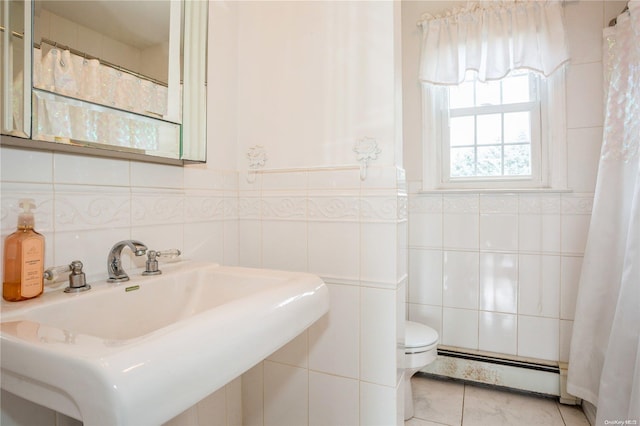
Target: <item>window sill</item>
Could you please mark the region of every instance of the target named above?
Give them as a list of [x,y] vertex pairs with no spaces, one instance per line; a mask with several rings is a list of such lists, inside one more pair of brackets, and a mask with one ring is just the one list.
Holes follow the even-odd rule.
[[479,193],[486,194],[503,194],[514,193],[518,194],[522,193],[526,194],[527,193],[573,193],[572,189],[539,188],[538,188],[441,188],[437,189],[420,190],[416,194],[475,194]]

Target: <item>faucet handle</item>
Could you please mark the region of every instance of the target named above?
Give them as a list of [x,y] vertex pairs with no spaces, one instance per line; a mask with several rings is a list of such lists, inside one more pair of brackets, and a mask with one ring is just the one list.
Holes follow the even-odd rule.
[[163,273],[158,267],[158,262],[157,258],[160,257],[171,259],[177,258],[181,253],[181,251],[177,249],[171,249],[162,251],[148,250],[147,253],[146,270],[141,274],[145,276],[150,275],[157,275]]
[[84,291],[91,289],[90,285],[86,284],[86,278],[85,274],[82,270],[83,266],[82,262],[78,260],[74,260],[68,265],[57,266],[46,269],[43,274],[45,280],[56,281],[62,273],[71,272],[68,276],[69,282],[69,286],[65,288],[64,292],[68,293],[72,293]]
[[56,282],[60,278],[60,274],[66,273],[71,271],[71,265],[62,265],[60,266],[56,266],[47,268],[43,273],[43,278],[49,281]]
[[180,256],[182,252],[178,249],[167,249],[169,250],[157,251],[156,252],[156,256],[158,257],[162,257],[170,259],[174,259]]

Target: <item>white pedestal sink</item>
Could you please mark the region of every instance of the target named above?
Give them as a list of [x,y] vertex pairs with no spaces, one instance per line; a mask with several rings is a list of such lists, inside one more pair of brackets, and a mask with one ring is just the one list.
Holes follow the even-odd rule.
[[220,266],[216,264],[185,261],[163,266],[163,275],[147,277],[132,273],[130,281],[117,284],[91,283],[92,289],[86,293],[66,294],[61,290],[47,293],[37,299],[18,303],[3,302],[0,329],[2,388],[21,397],[83,421],[85,425],[143,425],[160,424],[172,418],[235,378],[288,342],[327,312],[329,307],[328,291],[322,280],[312,274]]

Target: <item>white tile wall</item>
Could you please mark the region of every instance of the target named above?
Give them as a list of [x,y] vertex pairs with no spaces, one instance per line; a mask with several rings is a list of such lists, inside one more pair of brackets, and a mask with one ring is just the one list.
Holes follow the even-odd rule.
[[524,254],[519,255],[519,267],[518,284],[519,288],[518,301],[518,313],[525,315],[541,316],[553,318],[559,318],[560,294],[560,285],[561,279],[560,268],[561,260],[560,256]]
[[309,334],[307,330],[306,330],[272,354],[266,358],[270,361],[277,362],[303,368],[308,368],[308,354]]
[[334,276],[341,277],[351,280],[357,280],[360,272],[359,254],[360,250],[360,227],[358,223],[352,222],[314,222],[309,224],[308,230],[309,240],[309,270],[314,271],[322,276]]
[[53,180],[53,154],[48,152],[32,151],[28,151],[11,148],[4,148],[0,157],[2,172],[5,179],[3,182],[44,183],[51,183]]
[[584,128],[569,129],[567,135],[568,149],[573,155],[568,158],[568,179],[569,187],[575,191],[581,193],[594,193],[598,167],[598,163],[603,134],[603,127],[589,127]]
[[474,309],[466,309],[450,308],[444,307],[442,314],[442,329],[441,342],[443,345],[474,349],[478,349],[478,328],[479,324],[478,311]]
[[[242,265],[294,268],[320,274],[330,286],[331,312],[308,330],[308,395],[301,391],[282,395],[295,387],[296,368],[301,368],[302,344],[297,339],[243,377],[244,424],[400,424],[397,391],[396,317],[404,318],[405,303],[397,304],[397,290],[408,271],[397,263],[406,261],[406,240],[402,236],[396,167],[370,167],[367,180],[361,183],[358,168],[258,173],[253,185],[240,176],[238,251]],[[388,39],[383,37],[383,48],[373,55],[382,55],[384,67],[353,67],[363,58],[332,47],[336,44],[343,46],[344,35],[355,43],[348,49],[359,45],[368,31],[356,31],[349,14],[360,11],[356,26],[362,30],[377,17],[375,34],[384,34],[389,22],[385,4],[364,8],[354,3],[323,3],[299,3],[273,8],[274,3],[248,6],[240,9],[239,18],[243,23],[238,39],[239,49],[249,51],[239,59],[240,86],[238,96],[242,111],[238,121],[238,164],[244,169],[246,148],[260,142],[268,152],[268,167],[353,164],[355,157],[352,150],[354,141],[365,135],[376,138],[384,148],[381,157],[389,158],[393,153],[393,139],[386,137],[394,128],[387,118],[394,115],[391,99],[392,79],[386,80],[390,68]],[[291,43],[291,33],[300,32],[299,42]],[[374,385],[374,392],[364,393],[361,388]],[[354,77],[354,70],[364,70],[367,75]],[[377,90],[360,90],[373,83]],[[330,33],[321,25],[331,21]],[[256,62],[264,61],[264,67],[255,67]],[[363,382],[367,379],[383,385]],[[264,86],[265,76],[271,83]]]
[[389,387],[361,381],[360,384],[360,405],[361,409],[360,418],[360,425],[374,426],[399,425],[403,424],[401,417],[402,410],[399,401],[402,401],[402,386],[397,387]]
[[264,363],[260,363],[242,375],[241,380],[242,396],[242,424],[246,426],[262,426],[264,423]]
[[[603,21],[603,2],[595,1],[585,1],[565,5],[565,23],[568,34],[568,39],[571,49],[571,62],[575,64],[595,62],[601,61],[602,57],[602,46],[601,31],[605,24]],[[624,6],[620,6],[617,12],[619,13]]]
[[[382,223],[365,223],[361,225],[360,257],[361,273],[361,279],[370,285],[375,286],[395,289],[397,285],[396,263],[398,239],[398,229],[395,223],[388,224]],[[390,259],[392,259],[393,265],[388,264]]]
[[[478,309],[479,291],[479,256],[478,252],[449,251],[444,251],[443,279],[442,283],[443,293],[442,306],[471,309]],[[427,269],[424,274],[430,274]]]
[[517,321],[517,315],[480,311],[479,317],[478,350],[515,355],[517,354],[517,340],[518,332]]
[[0,417],[0,422],[4,425],[26,425],[33,424],[52,425],[56,423],[56,412],[43,407],[35,405],[21,398],[1,389],[2,410]]
[[409,291],[408,296],[414,303],[425,304],[441,304],[443,296],[443,252],[439,250],[423,249],[415,249],[410,251],[409,260],[410,269],[409,272]]
[[358,378],[360,369],[360,293],[358,287],[354,286],[333,284],[329,283],[331,306],[330,312],[310,327],[309,332],[310,343],[309,350],[309,367],[314,370],[350,378]]
[[[332,424],[330,420],[342,416],[361,424],[378,421],[362,414],[374,408],[368,405],[378,397],[391,398],[392,403],[387,404],[383,416],[396,416],[397,404],[396,393],[402,370],[399,366],[402,359],[398,347],[404,332],[397,319],[405,319],[406,265],[398,265],[406,260],[406,198],[399,190],[402,183],[394,180],[397,174],[394,166],[389,171],[377,170],[378,182],[361,181],[358,174],[345,169],[269,172],[259,173],[253,185],[243,181],[240,193],[240,227],[239,250],[242,256],[251,256],[252,266],[298,268],[321,275],[330,289],[331,311],[309,328],[307,337],[300,336],[268,358],[263,364],[264,373],[253,371],[246,374],[245,416],[254,424],[271,424],[276,421],[294,421],[294,417],[303,413],[282,413],[284,404],[274,386],[282,386],[288,392],[290,382],[280,383],[284,376],[298,384],[298,368],[308,372],[308,395],[304,394],[310,424]],[[246,389],[260,374],[264,374],[263,390]],[[370,398],[364,398],[360,389],[365,386],[373,391]],[[326,411],[329,403],[338,411]]]
[[561,250],[561,211],[561,203],[562,199],[560,194],[543,195],[538,194],[532,195],[521,194],[519,197],[518,236],[518,250],[524,252],[532,252],[559,253]]
[[601,62],[592,62],[584,64],[572,64],[568,70],[566,83],[567,85],[567,124],[568,128],[598,127],[603,125],[603,87],[602,66]]
[[532,317],[523,315],[518,315],[518,346],[517,355],[524,357],[535,358],[554,361],[559,359],[559,344],[560,324],[559,319],[555,318]]
[[560,319],[574,320],[575,306],[577,293],[579,282],[580,272],[582,265],[582,257],[563,256],[561,260],[561,277],[560,300]]
[[274,362],[264,361],[264,426],[296,425],[307,424],[309,413],[309,370]]
[[398,381],[396,367],[402,360],[397,359],[397,349],[396,302],[396,290],[361,287],[360,291],[361,303],[361,310],[360,325],[361,329],[360,342],[360,379],[369,383],[373,383],[395,388]]
[[[453,248],[443,240],[442,246],[414,244],[420,237],[409,238],[408,319],[425,323],[441,331],[441,343],[445,345],[557,361],[562,347],[566,353],[570,336],[565,323],[562,334],[560,319],[572,321],[582,258],[590,216],[592,194],[587,193],[494,195],[470,195],[460,196],[440,195],[446,207],[439,213],[424,213],[426,205],[439,205],[432,194],[411,193],[410,197],[409,226],[410,234],[414,233],[414,223],[420,231],[429,227],[428,219],[449,224],[448,215],[455,221],[463,217],[480,224],[477,236],[493,234],[492,241],[510,241],[504,245],[479,244],[475,247]],[[524,336],[533,335],[538,321],[546,330],[555,327],[550,338],[556,343],[541,350]],[[482,223],[488,217],[496,225],[484,233]],[[474,199],[479,199],[479,208],[470,213],[474,206]],[[451,203],[451,199],[466,202]]]
[[517,313],[518,288],[518,257],[514,254],[490,253],[480,253],[480,287],[479,306],[480,310],[510,313]]
[[350,425],[356,425],[360,424],[359,396],[359,382],[358,380],[311,371],[309,373],[309,400],[311,401],[309,413],[309,426],[316,426],[337,425],[341,424]]
[[172,426],[195,425],[205,424],[213,426],[223,426],[238,425],[242,424],[242,412],[240,404],[241,392],[241,380],[238,378],[219,390],[208,396],[201,401],[169,421],[163,424],[163,426]]
[[464,249],[477,250],[479,246],[479,199],[477,195],[466,195],[464,196],[445,196],[443,199],[443,235],[443,247],[450,249]]

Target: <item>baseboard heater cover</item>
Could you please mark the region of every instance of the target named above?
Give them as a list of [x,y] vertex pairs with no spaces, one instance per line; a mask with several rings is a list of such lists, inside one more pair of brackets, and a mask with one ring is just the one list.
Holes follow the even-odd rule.
[[558,365],[546,364],[529,361],[511,359],[481,354],[469,353],[446,349],[442,349],[438,348],[438,356],[443,356],[463,359],[490,363],[500,365],[522,368],[559,374],[560,372]]
[[547,395],[560,396],[560,370],[557,363],[547,362],[528,359],[519,359],[506,356],[502,357],[497,354],[485,353],[461,350],[446,347],[438,349],[438,357],[435,361],[421,370],[425,373],[473,382],[515,389]]

